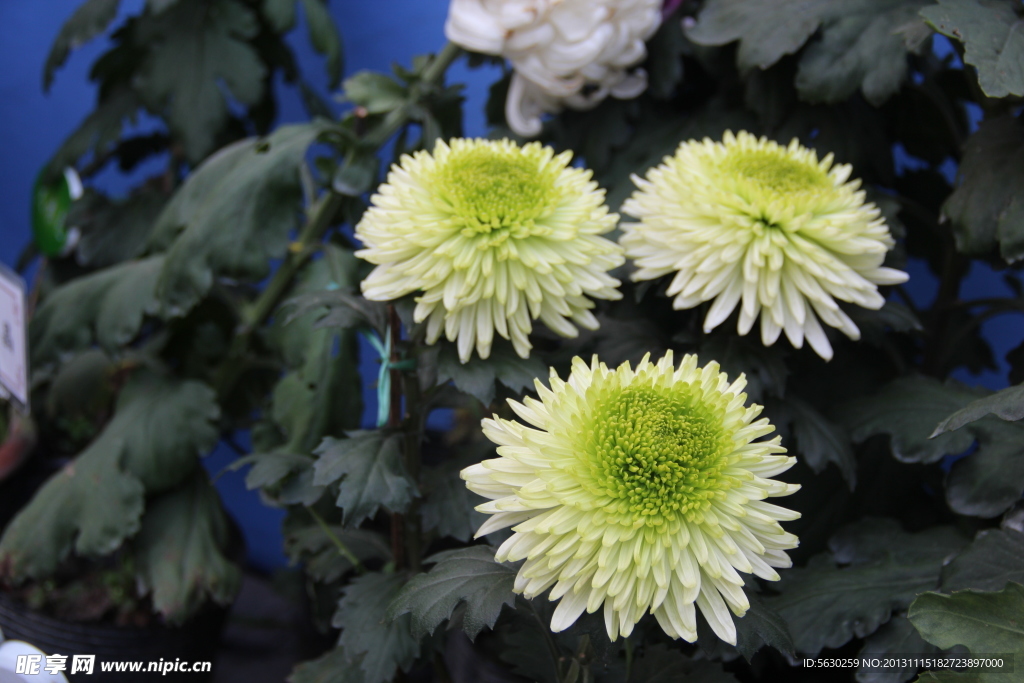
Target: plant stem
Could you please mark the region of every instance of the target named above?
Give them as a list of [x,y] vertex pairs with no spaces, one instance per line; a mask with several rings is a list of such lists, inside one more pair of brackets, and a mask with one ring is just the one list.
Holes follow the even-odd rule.
[[356,571],[360,574],[365,574],[367,571],[359,559],[330,528],[322,517],[311,507],[307,507],[306,509],[319,525],[327,536],[334,544],[342,556],[352,564]]
[[[392,429],[400,428],[402,420],[402,375],[400,370],[393,367],[389,370],[391,380],[390,385],[388,427]],[[391,547],[393,558],[396,568],[401,569],[406,568],[406,559],[405,522],[404,515],[397,513],[391,513]],[[400,329],[401,323],[394,304],[388,304],[388,333],[390,337],[391,355],[389,359],[392,366],[400,360]]]
[[314,252],[320,240],[331,224],[345,197],[329,189],[311,211],[308,219],[297,240],[292,246],[285,260],[253,304],[243,312],[241,326],[233,340],[227,358],[216,379],[219,397],[223,398],[230,393],[244,369],[246,356],[252,335],[270,316],[292,284],[293,279]]

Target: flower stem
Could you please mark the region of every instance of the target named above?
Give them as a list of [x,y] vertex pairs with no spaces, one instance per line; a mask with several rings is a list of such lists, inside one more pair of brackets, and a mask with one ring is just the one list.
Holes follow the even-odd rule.
[[330,528],[322,517],[311,507],[306,507],[309,513],[319,525],[327,536],[334,544],[342,556],[351,563],[354,569],[360,574],[366,574],[366,569],[359,559]]

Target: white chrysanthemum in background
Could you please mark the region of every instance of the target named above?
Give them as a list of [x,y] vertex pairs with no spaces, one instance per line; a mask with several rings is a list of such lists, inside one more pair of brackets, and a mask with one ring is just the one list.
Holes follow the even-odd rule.
[[885,303],[876,286],[903,283],[908,277],[905,272],[881,266],[894,242],[877,206],[866,202],[858,180],[849,181],[851,166],[832,163],[832,154],[819,161],[814,151],[803,147],[794,139],[787,147],[741,131],[736,137],[727,131],[722,142],[692,141],[681,144],[675,155],[649,171],[645,180],[634,176],[638,189],[621,209],[640,222],[623,224],[620,242],[637,267],[633,280],[649,280],[676,273],[668,289],[677,309],[692,308],[705,301],[715,300],[705,316],[704,331],[711,332],[739,305],[738,333],[747,334],[760,314],[762,342],[771,346],[783,331],[797,349],[806,341],[826,361],[834,354],[818,318],[856,340],[861,332],[835,300],[852,303],[870,309],[878,309]]
[[453,139],[448,145],[439,140],[432,154],[422,151],[395,164],[355,231],[366,248],[355,253],[378,267],[361,283],[364,297],[385,302],[422,290],[415,311],[415,322],[427,322],[427,343],[435,343],[443,331],[450,341],[457,341],[460,360],[467,363],[474,347],[482,359],[489,356],[495,332],[511,341],[520,357],[529,357],[532,321],[539,319],[555,332],[568,338],[579,334],[575,324],[591,330],[598,327],[591,298],[620,299],[619,283],[606,272],[625,262],[618,244],[599,236],[612,230],[619,218],[604,205],[604,193],[591,178],[591,171],[569,167],[571,152],[555,155],[551,149],[534,142],[521,147],[510,141]]
[[772,581],[779,578],[774,568],[792,566],[786,550],[796,547],[799,539],[782,529],[778,522],[797,519],[800,514],[765,502],[764,498],[789,495],[799,487],[769,478],[792,467],[796,459],[784,456],[779,437],[755,442],[775,430],[756,405],[745,406],[744,376],[731,383],[715,362],[698,368],[696,356],[686,355],[677,369],[670,351],[655,366],[645,357],[634,371],[627,363],[612,371],[595,358],[589,367],[577,357],[567,382],[551,372],[550,389],[536,382],[540,400],[508,401],[526,424],[496,417],[482,421],[485,435],[499,445],[499,456],[462,470],[469,489],[492,500],[476,509],[493,516],[478,530],[478,536],[511,526],[515,533],[497,550],[497,561],[526,560],[516,578],[514,590],[533,598],[551,587],[550,600],[560,599],[551,624],[553,632],[566,629],[584,612],[603,608],[608,637],[628,636],[648,609],[670,637],[696,640],[696,605],[719,637],[735,645],[737,632],[729,611],[741,617],[749,607],[741,571]]
[[592,107],[608,96],[626,99],[639,95],[646,87],[646,75],[642,70],[628,71],[646,57],[645,41],[657,30],[661,20],[662,0],[451,0],[445,31],[449,40],[471,51],[502,56],[511,62],[515,70],[507,99],[506,118],[513,131],[522,136],[534,136],[541,131],[541,115],[546,112],[557,112],[564,106],[580,109]]

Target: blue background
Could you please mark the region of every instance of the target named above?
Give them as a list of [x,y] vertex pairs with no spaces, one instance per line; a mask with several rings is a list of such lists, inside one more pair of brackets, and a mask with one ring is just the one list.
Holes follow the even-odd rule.
[[[0,64],[4,65],[0,80],[0,260],[11,267],[29,238],[30,191],[37,172],[95,105],[95,87],[86,79],[92,62],[110,45],[106,39],[97,39],[72,54],[47,95],[42,92],[42,68],[54,36],[78,4],[64,0],[1,0],[0,5]],[[365,69],[389,72],[392,62],[409,65],[414,55],[437,51],[444,42],[443,29],[448,0],[388,0],[384,2],[333,0],[329,8],[343,35],[346,75]],[[283,512],[262,505],[256,492],[245,490],[244,473],[221,473],[236,456],[224,447],[206,459],[229,508],[242,525],[249,545],[250,563],[265,571],[285,564],[279,527]],[[485,134],[483,110],[488,85],[500,76],[496,66],[470,71],[462,60],[449,70],[449,82],[466,83],[466,135],[475,136]],[[1003,316],[985,322],[982,330],[993,345],[1000,370],[972,377],[963,372],[957,379],[995,389],[1006,386],[1007,365],[1002,357],[1022,339],[1019,318]],[[327,97],[324,61],[309,47],[303,18],[288,37],[304,77]],[[965,298],[1012,294],[998,274],[975,262],[960,294]],[[157,158],[142,164],[127,178],[114,169],[99,174],[94,183],[111,194],[123,193],[142,178],[162,170],[167,159]],[[307,118],[296,90],[285,85],[278,74],[279,123],[303,121]],[[922,263],[910,264],[910,290],[919,304],[927,305],[935,292],[935,281]],[[122,0],[117,26],[125,16],[139,12],[145,0]],[[157,121],[144,119],[137,124],[141,132],[159,127]],[[368,383],[375,380],[373,364],[363,364]],[[902,167],[911,162],[896,150],[897,161]],[[938,39],[936,51],[948,51],[948,43]],[[368,416],[376,410],[372,403],[366,407]]]

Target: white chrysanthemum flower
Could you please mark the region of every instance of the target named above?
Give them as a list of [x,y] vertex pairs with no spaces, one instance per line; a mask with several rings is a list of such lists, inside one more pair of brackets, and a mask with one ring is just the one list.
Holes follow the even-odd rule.
[[777,581],[776,567],[792,566],[785,550],[797,547],[798,539],[781,528],[778,521],[798,519],[799,514],[765,502],[764,498],[789,495],[799,487],[769,479],[794,465],[777,436],[767,441],[754,441],[775,431],[757,405],[745,406],[744,376],[731,383],[715,362],[698,368],[696,356],[686,355],[677,370],[670,351],[655,366],[645,358],[634,371],[627,363],[612,371],[595,358],[589,367],[577,357],[567,382],[551,372],[550,389],[536,381],[539,398],[509,404],[529,426],[496,417],[482,421],[485,435],[499,445],[498,457],[462,470],[469,489],[492,500],[476,509],[493,516],[479,529],[478,536],[511,526],[515,532],[496,552],[497,561],[526,560],[515,580],[515,590],[532,598],[551,587],[550,600],[559,600],[551,625],[553,632],[568,628],[585,610],[592,613],[603,606],[608,637],[628,636],[648,609],[670,637],[696,640],[695,604],[721,639],[735,644],[737,630],[729,612],[742,616],[749,607],[741,571]]
[[507,140],[497,141],[454,139],[448,145],[439,140],[432,155],[422,150],[395,165],[356,228],[356,235],[367,247],[355,253],[378,267],[361,283],[365,298],[386,302],[420,290],[414,315],[416,322],[427,322],[427,343],[435,343],[443,331],[450,341],[457,341],[461,362],[469,361],[474,345],[481,359],[489,356],[495,332],[511,341],[520,357],[529,357],[532,321],[539,319],[561,336],[577,336],[575,324],[588,329],[597,329],[591,298],[618,299],[620,282],[606,273],[625,262],[618,244],[599,236],[612,230],[619,218],[604,205],[604,193],[591,178],[591,171],[569,167],[571,151],[557,155],[537,142],[521,146]]
[[445,31],[449,40],[471,51],[501,56],[509,60],[515,69],[506,104],[506,118],[513,131],[526,137],[540,133],[542,113],[560,111],[563,105],[578,109],[591,108],[609,95],[623,99],[636,98],[646,87],[646,74],[641,70],[629,72],[629,68],[643,60],[646,54],[645,42],[657,29],[661,21],[662,0],[451,0]]
[[681,144],[675,155],[649,171],[646,179],[632,178],[639,188],[621,209],[640,223],[624,223],[620,242],[637,265],[633,280],[649,280],[676,273],[668,289],[676,309],[690,308],[714,299],[704,321],[705,333],[722,324],[739,304],[738,334],[747,334],[760,314],[762,343],[772,345],[783,331],[797,349],[806,341],[822,358],[831,359],[833,351],[818,318],[856,340],[861,332],[835,300],[877,310],[885,303],[876,286],[903,283],[908,277],[905,272],[881,266],[887,253],[895,244],[877,206],[866,202],[858,180],[848,181],[852,166],[832,163],[832,154],[819,161],[815,152],[793,140],[787,147],[743,132],[735,136],[727,132],[722,143],[689,141]]

